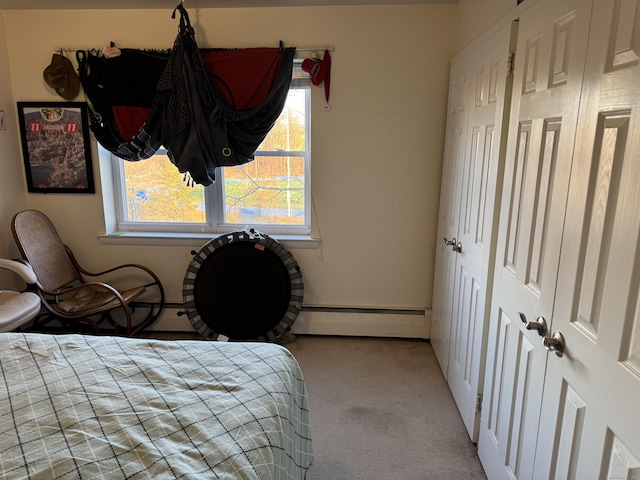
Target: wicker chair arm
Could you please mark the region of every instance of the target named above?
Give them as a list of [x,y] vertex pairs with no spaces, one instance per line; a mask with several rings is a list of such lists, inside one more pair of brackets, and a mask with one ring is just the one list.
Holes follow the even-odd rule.
[[148,274],[157,282],[159,281],[156,275],[147,267],[143,265],[130,263],[126,264],[119,265],[99,272],[92,272],[87,270],[80,265],[75,258],[72,251],[65,245],[66,249],[76,268],[84,275],[91,277],[95,277],[103,275],[127,268],[135,268],[143,271]]

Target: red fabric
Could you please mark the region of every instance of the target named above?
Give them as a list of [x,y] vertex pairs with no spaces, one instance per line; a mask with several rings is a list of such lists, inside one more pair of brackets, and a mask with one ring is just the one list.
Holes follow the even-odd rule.
[[324,84],[325,96],[327,104],[329,103],[330,91],[331,61],[331,57],[329,51],[325,50],[323,61],[326,65],[327,72],[324,80]]
[[[206,70],[213,74],[213,80],[227,101],[227,106],[234,110],[242,110],[255,108],[262,103],[271,89],[278,76],[282,59],[281,53],[278,48],[247,48],[242,49],[205,52],[201,53]],[[120,105],[112,107],[116,124],[123,139],[131,139],[137,134],[149,115],[150,108],[137,106]]]
[[[271,89],[278,75],[282,58],[279,48],[245,48],[247,49],[229,50],[203,53],[202,57],[207,70],[215,75],[214,81],[229,102],[229,106],[235,110],[251,109],[260,105]],[[225,84],[230,88],[235,104],[231,103],[231,96],[224,85]]]
[[116,124],[123,139],[130,139],[137,135],[140,129],[150,114],[150,108],[131,106],[113,106],[112,108]]

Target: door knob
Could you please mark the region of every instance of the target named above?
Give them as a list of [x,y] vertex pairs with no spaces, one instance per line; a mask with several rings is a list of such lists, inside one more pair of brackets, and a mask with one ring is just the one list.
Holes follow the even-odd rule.
[[459,253],[463,252],[462,251],[462,244],[461,242],[457,242],[456,238],[454,237],[450,240],[445,237],[443,238],[445,245],[450,246],[452,247],[452,251]]
[[551,337],[545,337],[543,340],[543,344],[548,351],[553,351],[558,357],[562,357],[565,349],[565,343],[563,335],[559,332],[554,332]]
[[524,327],[528,330],[533,330],[537,331],[540,336],[544,337],[547,332],[547,324],[545,318],[541,316],[537,318],[536,322],[527,322]]
[[526,315],[522,312],[518,312],[518,316],[524,325],[527,330],[533,330],[537,331],[539,335],[544,337],[547,332],[547,323],[543,316],[539,316],[535,322],[531,322],[526,319]]

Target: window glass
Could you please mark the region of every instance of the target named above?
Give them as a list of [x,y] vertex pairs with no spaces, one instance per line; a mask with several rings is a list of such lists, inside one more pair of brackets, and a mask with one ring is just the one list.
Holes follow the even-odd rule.
[[280,116],[256,153],[254,160],[239,166],[216,169],[216,182],[207,188],[200,185],[189,186],[163,150],[150,159],[132,162],[113,157],[116,192],[116,203],[119,231],[176,231],[183,232],[226,231],[230,229],[255,225],[266,233],[310,233],[309,133],[310,129],[310,86],[307,75],[297,66],[285,106]]
[[122,161],[124,173],[126,208],[126,220],[133,222],[191,222],[202,223],[206,222],[205,207],[205,189],[202,185],[188,186],[183,180],[183,176],[171,162],[165,152],[159,153],[148,159],[136,162]]
[[305,198],[306,193],[307,135],[307,114],[306,110],[308,89],[291,89],[286,105],[278,120],[258,150],[254,161],[241,166],[224,168],[224,183],[225,223],[258,224],[280,224],[301,225],[305,224],[306,203]]

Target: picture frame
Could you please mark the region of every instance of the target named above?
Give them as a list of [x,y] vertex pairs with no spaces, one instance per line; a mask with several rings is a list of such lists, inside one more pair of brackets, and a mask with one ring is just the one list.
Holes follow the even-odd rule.
[[95,193],[90,142],[87,104],[82,102],[17,102],[20,130],[28,193],[67,193],[90,194]]

